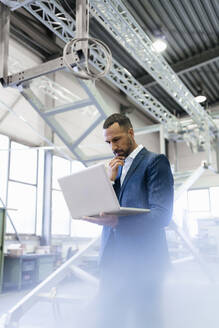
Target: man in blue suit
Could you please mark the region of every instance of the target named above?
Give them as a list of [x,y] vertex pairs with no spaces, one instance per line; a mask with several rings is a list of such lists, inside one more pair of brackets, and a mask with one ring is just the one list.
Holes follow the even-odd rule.
[[169,224],[172,215],[173,195],[173,179],[168,159],[163,155],[156,154],[149,151],[142,146],[136,144],[132,125],[128,117],[120,114],[114,114],[107,118],[103,125],[105,141],[109,144],[115,156],[109,164],[109,175],[121,206],[126,207],[149,208],[150,212],[148,213],[123,217],[105,216],[95,221],[103,226],[100,257],[100,304],[99,323],[98,328],[124,328],[128,327],[139,328],[160,328],[163,324],[160,316],[161,288],[169,262],[167,245],[164,228]]

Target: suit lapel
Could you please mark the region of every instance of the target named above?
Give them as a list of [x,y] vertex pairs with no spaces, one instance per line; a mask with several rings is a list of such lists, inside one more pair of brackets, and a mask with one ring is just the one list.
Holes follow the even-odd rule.
[[134,172],[140,163],[147,153],[147,151],[144,147],[137,155],[134,159],[131,165],[131,166],[128,171],[123,182],[122,187],[121,185],[120,195],[119,199],[121,199],[122,194],[126,184],[127,184],[127,182],[130,177]]

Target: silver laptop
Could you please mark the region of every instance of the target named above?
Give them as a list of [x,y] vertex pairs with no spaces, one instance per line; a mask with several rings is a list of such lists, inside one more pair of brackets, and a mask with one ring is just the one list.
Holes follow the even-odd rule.
[[101,212],[108,214],[112,214],[120,216],[125,215],[132,215],[145,213],[150,211],[149,209],[137,208],[120,207],[119,203],[111,182],[108,177],[105,166],[104,164],[99,164],[83,169],[76,173],[58,179],[62,191],[66,202],[73,219],[78,219],[84,216],[89,216],[98,217]]

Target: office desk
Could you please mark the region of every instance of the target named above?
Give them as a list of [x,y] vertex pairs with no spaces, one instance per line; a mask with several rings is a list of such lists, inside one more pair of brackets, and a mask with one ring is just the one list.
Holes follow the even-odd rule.
[[46,278],[49,274],[53,272],[54,268],[54,255],[50,254],[24,254],[26,255],[17,256],[5,255],[4,260],[3,286],[3,290],[10,289],[15,289],[13,288],[19,289],[33,286],[39,283]]

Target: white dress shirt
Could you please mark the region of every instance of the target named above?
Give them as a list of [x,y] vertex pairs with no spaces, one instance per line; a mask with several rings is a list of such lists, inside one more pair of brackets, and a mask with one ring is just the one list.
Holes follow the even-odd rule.
[[130,153],[128,157],[125,160],[125,162],[123,166],[121,178],[120,176],[120,182],[121,186],[129,169],[134,159],[137,155],[142,149],[143,147],[142,145],[138,145],[138,147],[134,149],[132,153]]

